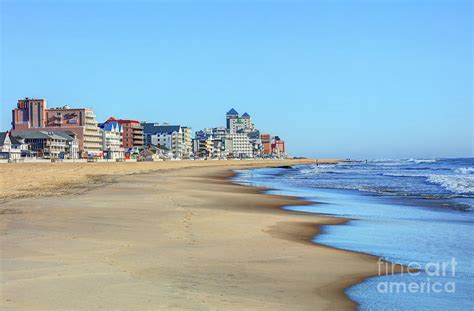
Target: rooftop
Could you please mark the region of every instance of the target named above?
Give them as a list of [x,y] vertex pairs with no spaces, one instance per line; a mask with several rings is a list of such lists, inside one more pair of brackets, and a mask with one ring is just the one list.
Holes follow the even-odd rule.
[[122,130],[122,126],[117,122],[108,122],[110,123],[105,123],[100,126],[104,131],[106,131],[110,132],[116,130],[117,128],[119,132],[120,131]]
[[163,134],[161,133],[166,133],[170,134],[174,132],[179,132],[179,131],[181,127],[180,125],[157,125],[157,123],[142,123],[143,129],[144,129],[144,133],[149,134],[154,134],[158,133]]
[[8,132],[0,132],[0,144],[3,144],[5,141],[6,137],[8,137]]
[[140,124],[140,122],[136,120],[131,120],[117,119],[113,117],[110,117],[105,123],[105,124],[113,122],[118,122],[120,124],[132,123],[136,124]]
[[240,114],[233,108],[227,112],[226,115],[231,116],[237,116]]
[[33,131],[31,132],[23,132],[18,134],[17,136],[23,139],[48,139],[69,140],[73,140],[73,138],[65,132],[61,131],[54,132],[38,131]]

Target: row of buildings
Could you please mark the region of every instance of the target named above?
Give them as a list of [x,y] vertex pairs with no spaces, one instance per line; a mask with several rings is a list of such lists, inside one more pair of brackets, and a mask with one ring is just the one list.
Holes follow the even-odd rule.
[[136,159],[223,159],[236,158],[243,159],[273,157],[271,158],[281,158],[286,156],[285,143],[279,137],[260,132],[255,126],[250,115],[246,112],[242,115],[232,108],[226,115],[226,127],[205,128],[196,132],[193,139],[192,129],[186,126],[143,122],[135,120],[109,118],[104,123],[99,123],[92,108],[72,108],[68,106],[57,108],[47,108],[47,100],[26,98],[18,101],[17,106],[12,112],[12,126],[11,131],[0,133],[0,158],[9,159],[18,159],[24,157],[36,157],[56,159],[71,159],[86,158],[118,160]]
[[196,132],[193,142],[193,149],[196,156],[200,158],[217,158],[221,159],[230,157],[235,158],[261,158],[270,157],[281,158],[286,156],[285,142],[276,136],[260,132],[255,126],[250,115],[247,113],[240,115],[234,108],[226,113],[226,127],[222,127],[206,128]]

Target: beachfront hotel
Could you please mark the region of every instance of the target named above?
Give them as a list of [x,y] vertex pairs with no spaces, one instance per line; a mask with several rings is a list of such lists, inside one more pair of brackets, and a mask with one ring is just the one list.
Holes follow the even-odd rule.
[[98,157],[102,157],[102,136],[99,130],[94,112],[91,108],[72,108],[68,106],[64,106],[59,108],[47,108],[47,101],[44,99],[32,99],[26,98],[18,101],[17,106],[12,112],[12,135],[19,136],[26,132],[38,132],[38,131],[50,133],[67,131],[73,133],[74,138],[78,140],[81,157],[93,156]]

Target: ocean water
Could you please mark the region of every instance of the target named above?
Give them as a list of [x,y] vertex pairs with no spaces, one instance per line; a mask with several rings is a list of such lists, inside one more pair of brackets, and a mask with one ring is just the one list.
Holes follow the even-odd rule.
[[393,160],[388,159],[367,162],[294,166],[290,168],[257,169],[239,172],[235,181],[245,184],[272,188],[271,192],[276,194],[298,196],[307,200],[324,203],[297,207],[288,206],[286,209],[324,214],[352,219],[346,224],[323,226],[321,234],[314,238],[314,242],[338,248],[371,254],[388,261],[409,266],[421,270],[420,272],[397,274],[389,272],[383,262],[376,264],[381,276],[371,278],[350,288],[346,292],[351,299],[357,302],[360,310],[474,310],[474,159],[411,159]]

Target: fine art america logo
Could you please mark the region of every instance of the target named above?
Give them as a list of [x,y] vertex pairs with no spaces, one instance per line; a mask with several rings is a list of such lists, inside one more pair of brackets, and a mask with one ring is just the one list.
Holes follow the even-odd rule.
[[[457,261],[453,257],[450,261],[434,262],[430,262],[422,264],[417,262],[412,262],[404,266],[387,262],[380,258],[378,259],[378,272],[379,276],[394,275],[398,275],[398,281],[394,282],[388,281],[382,281],[377,283],[377,291],[380,293],[420,293],[424,294],[439,293],[455,293],[455,281]],[[408,280],[404,281],[403,276],[409,276]]]

